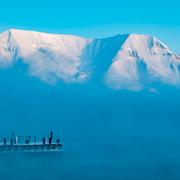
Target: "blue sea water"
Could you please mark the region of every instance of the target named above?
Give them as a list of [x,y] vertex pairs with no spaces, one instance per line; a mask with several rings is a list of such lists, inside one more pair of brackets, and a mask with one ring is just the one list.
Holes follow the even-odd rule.
[[180,180],[180,90],[174,87],[167,87],[163,86],[159,87],[159,93],[151,93],[147,91],[140,92],[114,91],[102,86],[99,86],[95,83],[81,85],[66,85],[61,83],[51,86],[27,75],[17,67],[12,69],[0,71],[0,137],[10,135],[12,131],[24,135],[35,135],[40,137],[48,135],[49,131],[53,130],[63,143],[63,152],[57,153],[0,153],[0,179],[5,180],[69,180],[117,180],[121,179],[126,180]]

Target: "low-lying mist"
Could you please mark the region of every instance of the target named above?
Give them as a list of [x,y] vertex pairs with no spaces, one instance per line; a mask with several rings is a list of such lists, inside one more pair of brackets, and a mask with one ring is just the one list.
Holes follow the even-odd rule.
[[95,179],[109,179],[114,180],[125,179],[129,180],[168,179],[175,180],[180,178],[180,123],[179,119],[180,115],[180,93],[179,89],[172,87],[158,86],[158,92],[153,93],[148,91],[135,92],[123,91],[116,91],[108,89],[95,83],[70,85],[61,83],[51,86],[39,81],[35,78],[29,77],[18,69],[13,69],[0,72],[0,141],[5,136],[10,136],[12,131],[20,135],[28,135],[37,136],[41,138],[48,135],[49,131],[53,130],[63,143],[63,152],[59,153],[0,153],[0,179],[7,180],[11,180],[16,179],[21,180],[40,180],[38,179],[48,180]]

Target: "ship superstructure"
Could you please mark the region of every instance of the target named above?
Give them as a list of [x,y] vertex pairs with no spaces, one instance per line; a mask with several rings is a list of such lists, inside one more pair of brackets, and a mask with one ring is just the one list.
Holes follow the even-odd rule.
[[51,131],[49,137],[43,137],[41,141],[37,141],[37,137],[36,136],[32,138],[31,136],[20,136],[14,135],[14,133],[11,134],[13,135],[9,138],[4,138],[2,143],[0,143],[0,152],[58,152],[62,150],[62,143],[61,143],[59,138],[55,139],[53,137],[53,132]]

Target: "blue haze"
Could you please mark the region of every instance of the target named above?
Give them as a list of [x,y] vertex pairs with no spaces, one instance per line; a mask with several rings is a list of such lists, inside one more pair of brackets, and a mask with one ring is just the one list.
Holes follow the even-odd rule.
[[[25,67],[20,64],[11,69],[0,70],[0,138],[10,134],[12,130],[20,134],[36,135],[41,137],[47,135],[51,129],[59,136],[64,144],[64,151],[59,154],[0,154],[0,180],[60,180],[120,180],[180,180],[180,174],[180,100],[180,92],[178,88],[155,85],[159,87],[159,93],[118,91],[113,91],[95,83],[80,85],[67,85],[60,83],[56,86],[50,86],[28,75]],[[31,0],[27,1],[21,0],[8,1],[2,0],[0,14],[0,32],[12,28],[17,28],[56,33],[75,34],[88,37],[103,37],[121,33],[139,33],[155,35],[168,45],[174,51],[180,54],[180,21],[179,0],[173,0],[169,1],[157,0],[146,1],[142,0],[109,0],[101,1],[93,0],[89,1],[79,0]]]
[[0,154],[0,178],[7,180],[16,179],[20,180],[41,179],[46,180],[95,179],[109,179],[116,180],[120,179],[137,180],[151,179],[155,180],[164,179],[178,180],[180,177],[180,124],[179,120],[180,114],[179,108],[180,104],[179,98],[180,94],[179,90],[173,87],[159,87],[159,94],[146,92],[113,91],[95,83],[80,85],[67,85],[60,83],[56,86],[50,86],[32,77],[28,77],[26,67],[19,64],[13,68],[0,71],[0,82],[1,86],[0,93],[0,137],[10,134],[12,130],[21,134],[36,135],[41,137],[47,135],[50,130],[54,130],[57,136],[61,136],[61,140],[64,144],[64,151],[58,154],[15,154]]

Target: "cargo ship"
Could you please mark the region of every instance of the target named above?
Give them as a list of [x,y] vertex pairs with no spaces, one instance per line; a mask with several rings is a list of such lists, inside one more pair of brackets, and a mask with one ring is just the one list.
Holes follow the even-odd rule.
[[31,136],[17,136],[12,133],[12,136],[9,138],[3,138],[3,140],[0,144],[0,152],[60,152],[62,149],[62,143],[61,143],[59,138],[55,139],[53,137],[53,131],[51,131],[49,137],[43,137],[41,141],[37,141],[37,139],[36,135],[33,139]]

